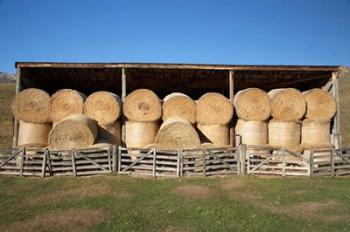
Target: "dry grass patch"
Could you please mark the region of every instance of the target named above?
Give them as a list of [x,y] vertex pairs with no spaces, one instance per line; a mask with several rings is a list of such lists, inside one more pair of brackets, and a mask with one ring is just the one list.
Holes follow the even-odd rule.
[[60,190],[47,194],[42,194],[30,197],[31,198],[26,199],[25,204],[30,206],[42,204],[50,204],[55,203],[63,199],[82,199],[88,197],[95,197],[107,195],[110,195],[118,197],[128,197],[132,194],[123,190],[113,191],[109,186],[103,185],[89,185],[91,186],[86,186],[79,188]]
[[100,210],[73,209],[66,211],[62,212],[50,213],[43,215],[38,216],[34,218],[23,220],[25,221],[20,221],[4,226],[0,227],[0,231],[7,231],[11,232],[22,231],[30,232],[45,231],[87,231],[93,226],[104,221],[105,216],[103,212]]
[[257,200],[261,199],[262,197],[257,194],[256,192],[252,192],[251,190],[247,188],[247,186],[246,182],[240,179],[228,179],[230,180],[225,180],[221,182],[221,188],[227,192],[229,196],[235,199],[246,200],[246,201]]
[[173,192],[185,198],[186,199],[191,200],[202,199],[210,197],[213,193],[213,192],[209,187],[196,185],[184,185],[186,186],[181,186],[174,188]]

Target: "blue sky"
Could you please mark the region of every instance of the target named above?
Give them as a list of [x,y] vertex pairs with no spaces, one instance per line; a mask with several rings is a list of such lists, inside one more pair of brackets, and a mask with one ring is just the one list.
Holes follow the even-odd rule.
[[350,0],[296,0],[292,1],[274,0],[211,0],[162,0],[156,1],[138,0],[119,1],[95,0],[0,0],[0,71],[15,73],[14,61],[102,62],[158,62],[232,64],[296,64],[319,65],[350,65]]

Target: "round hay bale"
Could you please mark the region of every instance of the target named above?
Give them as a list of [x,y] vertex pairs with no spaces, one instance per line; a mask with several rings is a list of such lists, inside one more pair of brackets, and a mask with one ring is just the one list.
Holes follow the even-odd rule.
[[306,109],[306,104],[303,96],[299,90],[292,88],[287,88],[285,89],[277,89],[271,90],[268,94],[271,99],[271,114],[273,118],[277,120],[290,121],[297,121],[301,119],[305,115]]
[[144,122],[130,121],[126,121],[126,138],[125,144],[126,142],[126,147],[131,148],[143,148],[150,144],[153,144],[157,133],[159,128],[159,126],[158,122]]
[[160,100],[156,94],[152,91],[147,89],[139,89],[130,93],[125,99],[123,106],[123,112],[127,119],[133,121],[143,121],[141,122],[157,121],[161,116],[161,105]]
[[268,140],[270,145],[276,147],[290,148],[299,146],[300,145],[301,131],[300,123],[298,122],[288,121],[270,120],[269,124],[268,125]]
[[95,149],[95,148],[97,149],[101,149],[108,150],[114,145],[107,142],[109,141],[98,140],[95,142],[96,143],[92,145],[87,148]]
[[105,125],[114,123],[120,117],[121,111],[121,101],[118,95],[110,92],[104,91],[99,91],[89,95],[84,104],[84,114],[97,121],[100,125]]
[[327,120],[332,118],[335,114],[337,109],[336,108],[336,103],[333,97],[326,91],[321,89],[316,88],[311,90],[310,90],[303,93],[306,102],[307,108],[305,117],[309,119],[314,119]]
[[223,125],[229,123],[233,116],[234,111],[232,103],[224,96],[222,94],[211,92],[212,93],[207,93],[201,96],[197,103],[197,123],[206,124],[221,124]]
[[200,136],[202,142],[208,142],[214,145],[219,146],[226,146],[230,144],[229,137],[229,128],[227,125],[215,124],[205,125],[207,124],[198,124],[197,127],[200,133],[199,132]]
[[266,145],[267,143],[267,123],[262,121],[247,121],[240,119],[238,119],[235,129],[235,133],[241,136],[241,142],[242,144],[251,145]]
[[163,113],[163,118],[162,116],[163,121],[167,120],[170,117],[182,117],[186,119],[191,123],[194,124],[196,121],[196,104],[191,98],[184,94],[180,93],[173,93],[166,96],[163,101],[163,107],[162,105]]
[[161,149],[191,149],[200,147],[200,140],[198,135],[196,131],[193,127],[189,122],[189,121],[183,118],[179,117],[171,117],[166,120],[161,126],[157,135],[155,139],[155,143],[158,144]]
[[60,149],[85,148],[94,144],[96,138],[98,133],[97,123],[92,119],[82,114],[73,114],[56,123],[52,129],[49,135],[49,142],[50,146],[56,149]]
[[49,123],[32,123],[23,121],[19,121],[18,140],[17,144],[20,148],[21,147],[42,148],[48,145],[48,138],[52,125]]
[[57,122],[61,120],[70,115],[77,114],[82,114],[83,112],[84,103],[85,95],[75,90],[69,89],[62,89],[53,94],[50,101],[51,103],[51,109],[50,114],[52,122]]
[[313,146],[328,145],[328,147],[331,143],[330,138],[330,130],[331,125],[329,120],[318,120],[305,119],[302,123],[302,144],[305,146]]
[[40,89],[30,88],[22,91],[17,94],[14,99],[11,105],[11,109],[14,116],[20,120],[28,122],[39,123],[45,123],[50,122],[50,98],[49,94]]
[[270,117],[270,101],[269,97],[266,92],[260,89],[256,88],[247,88],[249,89],[242,90],[237,93],[234,98],[234,104],[237,116],[242,119],[247,120],[253,120],[264,121]]
[[120,122],[118,121],[114,122],[114,123],[106,125],[98,125],[98,140],[105,141],[103,142],[111,144],[116,145],[120,145],[121,141],[121,131]]

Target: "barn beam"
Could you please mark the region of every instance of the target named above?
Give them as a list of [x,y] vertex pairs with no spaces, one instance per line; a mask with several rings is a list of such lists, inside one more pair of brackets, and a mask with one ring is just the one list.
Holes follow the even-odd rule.
[[[18,139],[19,121],[17,118],[14,118],[13,123],[14,123],[13,132],[13,148],[17,147]],[[19,68],[16,68],[16,95],[20,92],[21,88],[21,68],[17,67]]]
[[333,141],[336,149],[341,149],[342,145],[341,142],[340,123],[340,115],[339,111],[340,107],[339,102],[339,96],[338,77],[338,72],[333,72],[332,75],[332,95],[334,98],[336,102],[336,109],[337,109],[333,122],[332,132],[333,136]]
[[[235,71],[231,70],[229,72],[229,98],[232,104],[233,104],[234,92],[234,72]],[[234,127],[233,122],[231,119],[229,131],[229,136],[230,146],[233,146],[234,144],[233,139],[234,141]]]

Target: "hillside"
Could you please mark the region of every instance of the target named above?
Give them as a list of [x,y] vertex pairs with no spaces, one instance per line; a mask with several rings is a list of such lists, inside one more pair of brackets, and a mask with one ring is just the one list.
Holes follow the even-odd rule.
[[0,83],[0,110],[1,114],[0,115],[0,148],[7,148],[12,146],[13,125],[12,116],[10,108],[11,100],[14,97],[15,93],[15,84],[6,84],[2,83],[1,85]]
[[17,80],[16,79],[14,75],[2,72],[0,72],[0,83],[13,83]]

